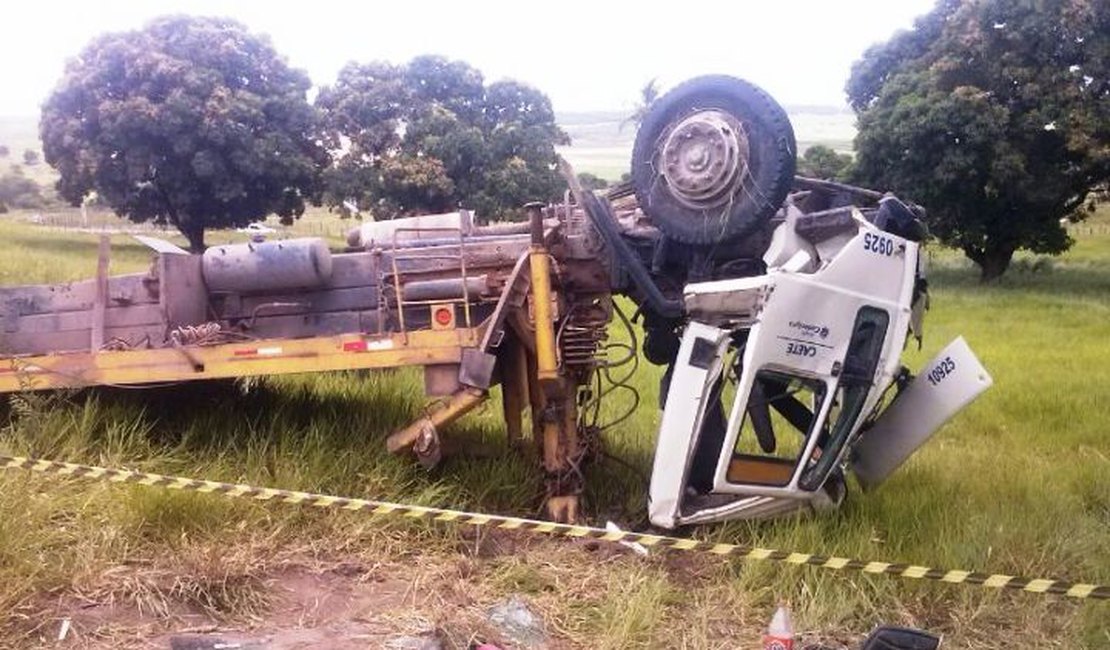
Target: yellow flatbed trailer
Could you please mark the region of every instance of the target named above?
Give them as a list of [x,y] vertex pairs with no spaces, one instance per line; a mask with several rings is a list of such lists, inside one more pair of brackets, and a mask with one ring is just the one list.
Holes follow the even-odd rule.
[[0,368],[0,392],[78,388],[93,386],[137,386],[170,382],[234,378],[252,376],[458,364],[462,361],[463,348],[477,348],[481,338],[481,328],[461,328],[439,331],[429,330],[383,335],[351,334],[300,339],[260,339],[210,345],[193,345],[163,348],[89,352],[66,352],[6,358]]
[[331,252],[320,239],[258,241],[210,248],[202,255],[191,255],[164,241],[144,239],[156,252],[149,272],[109,277],[109,246],[103,237],[95,279],[51,285],[0,287],[0,393],[110,386],[143,387],[179,382],[318,372],[423,367],[427,396],[440,398],[410,424],[387,438],[387,448],[394,453],[412,453],[426,466],[439,462],[441,430],[488,398],[491,385],[501,383],[507,435],[514,442],[522,437],[525,406],[531,406],[533,435],[543,457],[549,514],[559,520],[574,520],[583,479],[578,468],[584,454],[577,406],[599,362],[612,302],[608,277],[584,229],[568,223],[571,207],[535,206],[529,224],[474,228],[464,212],[377,224],[361,233],[365,240],[340,253]]

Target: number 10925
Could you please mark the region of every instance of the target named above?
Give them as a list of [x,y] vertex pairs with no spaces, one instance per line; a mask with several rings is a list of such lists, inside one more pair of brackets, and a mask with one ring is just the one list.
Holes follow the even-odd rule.
[[930,370],[926,376],[931,385],[938,385],[955,371],[956,365],[951,357],[947,357]]

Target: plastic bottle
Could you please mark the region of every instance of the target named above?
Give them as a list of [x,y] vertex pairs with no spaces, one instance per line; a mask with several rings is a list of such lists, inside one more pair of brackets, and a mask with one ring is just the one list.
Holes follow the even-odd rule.
[[769,625],[767,632],[763,637],[763,650],[794,650],[794,633],[792,621],[789,611],[785,605],[780,605],[776,611]]

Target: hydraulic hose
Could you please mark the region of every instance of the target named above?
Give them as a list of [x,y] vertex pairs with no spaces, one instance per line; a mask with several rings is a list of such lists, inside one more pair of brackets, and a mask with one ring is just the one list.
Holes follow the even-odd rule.
[[636,287],[645,299],[649,308],[660,316],[678,318],[684,315],[684,306],[681,299],[667,299],[658,287],[641,261],[624,240],[617,229],[616,219],[607,203],[600,200],[591,192],[582,192],[581,199],[585,210],[591,221],[606,243],[617,255]]

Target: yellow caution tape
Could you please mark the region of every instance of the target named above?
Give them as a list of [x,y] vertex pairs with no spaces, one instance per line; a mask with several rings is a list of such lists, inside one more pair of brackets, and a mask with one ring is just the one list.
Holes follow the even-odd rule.
[[618,542],[637,543],[648,547],[733,556],[748,560],[763,560],[796,565],[807,565],[836,570],[888,575],[1035,593],[1060,595],[1081,599],[1110,600],[1110,586],[966,571],[941,569],[915,565],[861,560],[722,543],[705,542],[692,539],[627,531],[613,531],[587,526],[563,524],[513,517],[376,501],[186,478],[14,456],[0,455],[0,469],[23,469],[42,473],[118,482],[134,483],[162,488],[311,506],[464,524],[487,525],[498,528]]

